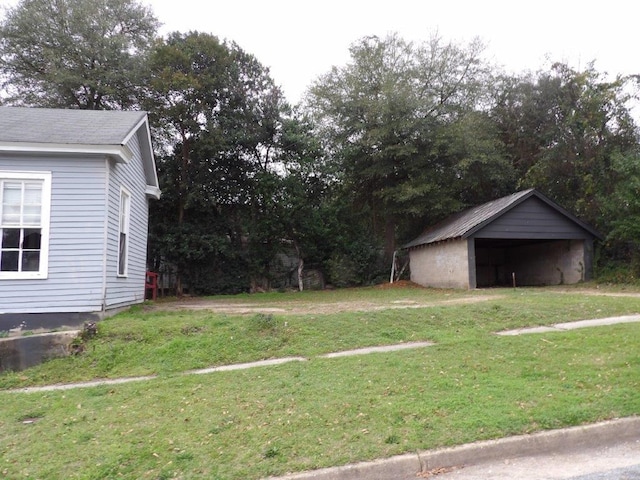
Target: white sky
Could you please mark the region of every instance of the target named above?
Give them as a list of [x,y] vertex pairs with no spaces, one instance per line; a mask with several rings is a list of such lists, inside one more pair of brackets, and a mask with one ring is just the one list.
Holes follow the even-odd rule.
[[[640,73],[640,55],[638,51],[638,6],[630,0],[454,0],[145,0],[139,1],[151,7],[163,25],[161,33],[196,30],[209,33],[234,41],[271,69],[271,75],[292,103],[297,103],[308,86],[320,75],[329,71],[332,65],[344,65],[349,59],[348,48],[351,43],[366,35],[384,36],[395,31],[408,40],[426,40],[436,32],[446,41],[467,42],[477,36],[487,44],[487,58],[509,71],[518,72],[549,67],[549,61],[563,61],[575,68],[581,68],[594,59],[597,70],[611,75]],[[18,0],[0,0],[0,7],[17,4]]]
[[516,72],[550,66],[547,60],[566,62],[578,69],[594,59],[596,69],[613,75],[640,73],[640,55],[637,51],[638,39],[638,8],[632,0],[541,0],[524,2],[516,0],[317,0],[143,0],[163,23],[161,32],[198,30],[234,41],[271,69],[271,75],[292,103],[296,103],[312,81],[335,65],[343,65],[349,60],[348,47],[354,41],[366,35],[384,35],[395,31],[407,40],[426,40],[436,32],[444,39],[465,43],[478,35],[487,45],[487,58],[508,70]]

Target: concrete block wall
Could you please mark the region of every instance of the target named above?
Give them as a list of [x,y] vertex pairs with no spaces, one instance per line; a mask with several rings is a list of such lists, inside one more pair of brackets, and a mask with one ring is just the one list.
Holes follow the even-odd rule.
[[459,288],[466,289],[475,287],[470,285],[469,272],[469,260],[468,241],[464,239],[459,239],[423,246],[410,250],[411,281],[424,286],[440,288]]
[[585,280],[586,270],[584,240],[561,240],[557,241],[512,248],[508,253],[511,270],[516,273],[516,283],[524,285],[548,285],[573,284]]
[[53,358],[68,356],[70,345],[80,332],[76,330],[72,331],[56,332],[17,337],[5,338],[0,339],[0,372],[7,371],[19,371],[39,364],[46,360]]

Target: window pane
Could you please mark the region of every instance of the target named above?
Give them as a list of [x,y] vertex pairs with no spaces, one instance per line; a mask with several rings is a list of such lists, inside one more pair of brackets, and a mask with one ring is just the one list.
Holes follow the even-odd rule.
[[42,185],[39,183],[25,183],[24,202],[25,205],[33,205],[40,206],[42,202]]
[[0,271],[7,271],[18,272],[18,266],[19,252],[15,251],[2,251],[0,254],[1,255],[0,262]]
[[3,212],[1,222],[4,225],[20,225],[20,206],[3,205]]
[[120,231],[127,233],[129,209],[129,197],[123,193],[121,200],[120,224]]
[[125,275],[126,263],[126,253],[127,237],[125,233],[120,233],[119,259],[118,266],[118,275]]
[[2,249],[8,249],[13,248],[18,249],[20,242],[20,235],[21,229],[10,229],[6,228],[2,230]]
[[41,229],[25,229],[24,232],[23,246],[22,248],[26,250],[40,250],[41,246]]
[[23,183],[11,182],[5,182],[3,188],[3,199],[1,223],[5,225],[40,225],[41,219],[42,187],[42,183],[38,182],[27,182]]
[[[40,207],[35,207],[31,207],[25,206],[23,216],[23,225],[40,225],[40,219],[41,221],[40,212]],[[37,208],[34,212],[34,210],[32,209]]]
[[20,183],[5,182],[3,190],[3,204],[8,205],[20,205],[21,201],[22,191],[22,184]]
[[40,252],[38,251],[33,252],[32,250],[28,252],[23,252],[22,261],[22,271],[39,271],[39,266]]
[[120,205],[119,239],[118,275],[127,275],[128,239],[128,229],[130,210],[130,198],[127,192],[121,190]]

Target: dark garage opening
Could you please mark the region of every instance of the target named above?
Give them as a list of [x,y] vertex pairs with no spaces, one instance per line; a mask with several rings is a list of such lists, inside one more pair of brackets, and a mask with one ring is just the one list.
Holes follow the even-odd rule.
[[[566,270],[572,267],[572,260],[578,250],[583,253],[583,240],[515,239],[495,239],[475,238],[475,258],[476,284],[478,288],[513,286],[514,278],[517,286],[536,286],[565,283]],[[578,268],[583,268],[579,263]]]

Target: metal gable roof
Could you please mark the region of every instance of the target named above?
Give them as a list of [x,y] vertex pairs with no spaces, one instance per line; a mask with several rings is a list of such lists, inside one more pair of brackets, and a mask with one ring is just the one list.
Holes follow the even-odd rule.
[[7,143],[53,144],[64,145],[123,145],[133,131],[146,116],[146,112],[132,111],[105,111],[35,108],[7,107],[0,107],[0,142]]
[[451,216],[427,230],[417,238],[403,246],[403,248],[410,248],[457,238],[467,238],[497,218],[532,196],[538,198],[594,236],[603,239],[599,233],[555,203],[534,189],[530,189],[512,194],[460,212]]

